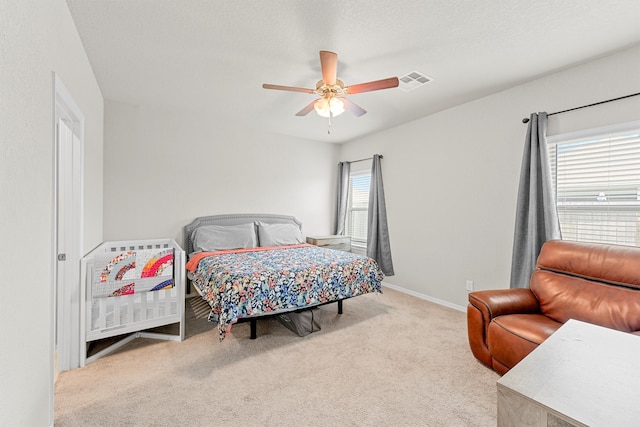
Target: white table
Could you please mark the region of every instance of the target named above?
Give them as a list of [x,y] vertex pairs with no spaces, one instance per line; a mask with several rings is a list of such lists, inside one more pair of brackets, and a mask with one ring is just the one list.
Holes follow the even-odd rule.
[[330,235],[328,236],[307,236],[306,240],[307,243],[325,248],[341,250],[349,252],[351,251],[351,239],[349,236],[337,235]]
[[570,320],[506,374],[497,381],[498,403],[497,421],[499,427],[534,426],[538,427],[549,426],[604,426],[609,427],[640,426],[640,336],[630,334],[574,320]]

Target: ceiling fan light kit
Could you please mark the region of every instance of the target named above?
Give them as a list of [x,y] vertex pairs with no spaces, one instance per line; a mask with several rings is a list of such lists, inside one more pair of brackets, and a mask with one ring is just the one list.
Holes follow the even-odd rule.
[[336,97],[328,99],[324,98],[319,99],[314,102],[314,108],[318,115],[327,118],[331,117],[335,117],[343,113],[345,110],[343,101]]
[[320,98],[313,101],[296,114],[298,116],[304,116],[314,109],[319,115],[330,119],[339,115],[348,110],[357,117],[367,114],[365,110],[345,97],[348,95],[398,87],[399,83],[399,79],[395,77],[345,87],[342,81],[336,78],[337,72],[337,53],[326,51],[320,51],[320,58],[322,74],[322,80],[318,81],[316,85],[316,89],[309,89],[296,87],[267,84],[263,84],[263,88],[268,89],[298,92],[313,94],[320,96]]

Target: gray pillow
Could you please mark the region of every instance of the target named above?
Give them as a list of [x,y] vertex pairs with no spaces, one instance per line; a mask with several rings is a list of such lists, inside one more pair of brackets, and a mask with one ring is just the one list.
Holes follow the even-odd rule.
[[269,224],[261,222],[257,222],[260,247],[277,246],[304,243],[301,227],[295,224],[287,224],[281,223]]
[[250,223],[226,226],[220,225],[208,225],[197,228],[193,233],[192,238],[194,251],[213,251],[235,249],[250,248],[257,247],[257,240],[254,222]]

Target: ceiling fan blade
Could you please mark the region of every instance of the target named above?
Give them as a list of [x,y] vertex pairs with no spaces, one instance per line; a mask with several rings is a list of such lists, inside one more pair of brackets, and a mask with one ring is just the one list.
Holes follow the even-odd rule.
[[337,54],[333,52],[325,51],[320,51],[320,59],[322,72],[322,76],[324,83],[328,86],[332,86],[336,84],[337,68]]
[[314,104],[315,104],[317,100],[315,100],[306,106],[301,110],[294,115],[299,116],[304,116],[308,114],[310,112],[314,110]]
[[397,77],[390,78],[364,83],[353,85],[345,88],[345,92],[349,94],[355,94],[385,89],[391,88],[398,87],[399,81]]
[[360,117],[368,112],[367,111],[353,102],[346,98],[340,98],[342,101],[346,110],[349,110],[354,116],[359,117]]
[[262,87],[266,89],[270,89],[288,91],[307,93],[311,94],[315,93],[315,90],[311,89],[295,87],[267,84],[263,84]]

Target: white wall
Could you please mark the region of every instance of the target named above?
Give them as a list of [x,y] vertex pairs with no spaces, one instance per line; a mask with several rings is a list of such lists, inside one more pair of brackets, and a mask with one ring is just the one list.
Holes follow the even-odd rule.
[[[537,111],[553,112],[640,92],[640,46],[619,53],[544,77],[521,86],[483,98],[384,132],[343,145],[339,160],[359,159],[377,153],[384,155],[382,164],[395,276],[387,278],[387,282],[417,294],[462,308],[466,306],[465,279],[475,280],[475,289],[507,288],[509,284],[515,215],[516,198],[526,127],[520,120]],[[640,119],[640,96],[549,118],[549,134]],[[427,86],[416,90],[430,90]]]
[[52,70],[57,73],[84,113],[86,123],[85,168],[85,232],[84,247],[90,248],[102,241],[102,181],[103,103],[101,94],[64,0],[3,0],[0,4],[0,174],[0,234],[2,242],[0,249],[0,270],[3,279],[0,285],[0,323],[2,327],[0,359],[0,424],[15,426],[37,426],[52,425],[53,401],[52,389],[53,373],[52,347],[53,227],[54,96]]
[[105,102],[104,215],[104,240],[121,240],[172,237],[182,246],[182,228],[198,216],[234,213],[270,213],[294,215],[302,222],[306,234],[329,234],[333,221],[334,168],[338,147],[330,144],[298,140],[280,135],[255,134],[246,129],[230,127],[207,116],[135,106],[109,100]]

